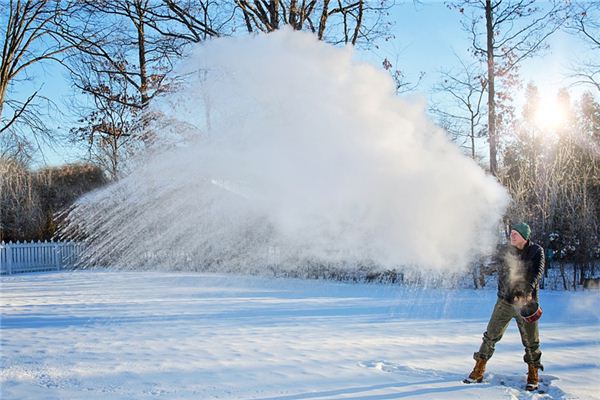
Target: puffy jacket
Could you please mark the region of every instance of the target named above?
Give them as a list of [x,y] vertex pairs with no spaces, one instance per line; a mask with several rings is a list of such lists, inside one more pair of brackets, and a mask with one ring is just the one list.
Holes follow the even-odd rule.
[[510,245],[504,250],[498,273],[498,297],[512,303],[515,296],[522,296],[531,294],[536,301],[538,301],[538,288],[544,272],[545,264],[544,252],[542,246],[529,241],[521,251],[515,247]]

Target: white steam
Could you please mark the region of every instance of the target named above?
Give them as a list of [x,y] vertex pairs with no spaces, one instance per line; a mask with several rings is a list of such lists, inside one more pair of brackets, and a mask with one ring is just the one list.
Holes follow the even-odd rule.
[[503,259],[504,265],[506,265],[508,269],[508,278],[510,287],[514,287],[516,286],[525,284],[526,280],[525,272],[525,267],[523,262],[520,258],[519,255],[509,249],[504,253]]
[[313,35],[284,30],[267,35],[209,41],[196,49],[179,72],[187,75],[185,87],[154,105],[169,116],[171,123],[159,133],[163,139],[128,177],[79,201],[69,217],[65,230],[86,236],[91,248],[89,261],[127,267],[136,267],[158,263],[173,267],[260,268],[267,265],[288,268],[316,265],[399,267],[409,265],[456,270],[465,266],[472,258],[489,251],[496,241],[494,231],[508,201],[506,191],[447,140],[445,134],[426,119],[422,104],[410,104],[395,97],[391,78],[383,71],[352,59],[352,48],[339,49],[317,41]]

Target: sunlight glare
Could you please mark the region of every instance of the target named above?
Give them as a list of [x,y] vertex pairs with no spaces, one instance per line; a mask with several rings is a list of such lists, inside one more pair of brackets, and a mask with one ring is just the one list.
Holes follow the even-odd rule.
[[544,130],[551,131],[558,129],[566,122],[566,111],[555,96],[545,96],[540,100],[535,113],[535,122],[538,127]]

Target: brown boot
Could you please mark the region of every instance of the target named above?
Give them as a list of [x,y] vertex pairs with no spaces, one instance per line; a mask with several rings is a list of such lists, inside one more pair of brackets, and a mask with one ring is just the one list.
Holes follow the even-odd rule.
[[528,368],[527,383],[526,390],[531,391],[537,390],[539,385],[538,368],[532,364],[528,364]]
[[477,357],[476,362],[476,363],[473,370],[469,375],[463,382],[466,383],[479,383],[483,381],[483,377],[485,370],[487,360],[482,359]]

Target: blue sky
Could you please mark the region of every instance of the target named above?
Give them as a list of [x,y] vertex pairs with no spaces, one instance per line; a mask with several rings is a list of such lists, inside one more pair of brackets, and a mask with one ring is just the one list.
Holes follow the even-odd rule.
[[[372,62],[387,56],[393,62],[397,57],[401,67],[411,76],[416,77],[419,71],[425,72],[426,76],[417,91],[429,97],[429,91],[439,78],[439,73],[441,69],[457,65],[457,55],[466,60],[472,60],[468,53],[470,42],[468,35],[462,28],[459,11],[449,9],[440,1],[430,1],[415,5],[411,2],[400,3],[394,11],[396,17],[395,40],[389,43],[382,44],[381,48],[367,51]],[[560,30],[550,38],[550,49],[534,58],[525,61],[521,66],[520,74],[524,84],[532,80],[539,86],[542,93],[550,94],[569,84],[567,77],[570,66],[578,59],[588,58],[590,51],[584,42]]]
[[[357,58],[367,61],[380,68],[384,58],[389,59],[395,67],[404,71],[408,80],[415,81],[422,71],[426,74],[413,95],[427,99],[430,97],[431,88],[439,79],[440,70],[457,65],[456,55],[468,60],[469,56],[467,51],[470,44],[467,33],[463,31],[460,22],[461,15],[455,10],[448,9],[442,1],[424,1],[418,4],[411,1],[398,3],[392,11],[392,17],[395,21],[394,32],[395,38],[369,50],[357,50]],[[542,55],[524,62],[521,68],[521,78],[525,84],[531,80],[538,85],[542,95],[553,96],[560,88],[569,85],[566,76],[571,65],[579,59],[585,59],[591,56],[589,48],[580,40],[563,32],[558,32],[550,40],[551,49]],[[15,89],[17,95],[24,97],[42,85],[41,93],[54,101],[59,108],[60,112],[54,112],[47,120],[49,126],[65,133],[75,124],[75,116],[69,101],[75,94],[71,88],[65,71],[61,67],[51,64],[40,64],[30,70],[29,74],[33,79],[29,82],[20,83]],[[77,161],[86,154],[82,147],[67,143],[60,142],[53,150],[44,146],[44,159],[37,160],[38,165],[48,164],[53,165]],[[522,99],[522,92],[516,94],[517,105]],[[573,93],[581,92],[582,88],[575,88]]]
[[426,73],[424,84],[429,87],[434,74],[445,65],[454,64],[455,60],[454,52],[462,57],[466,57],[469,43],[461,27],[458,12],[450,10],[440,2],[430,2],[416,5],[411,2],[405,2],[397,5],[393,11],[393,15],[395,19],[394,34],[395,38],[391,41],[382,43],[379,48],[365,51],[370,61],[381,63],[382,59],[387,57],[392,63],[398,61],[401,69],[406,70],[408,76],[417,76],[421,70]]

